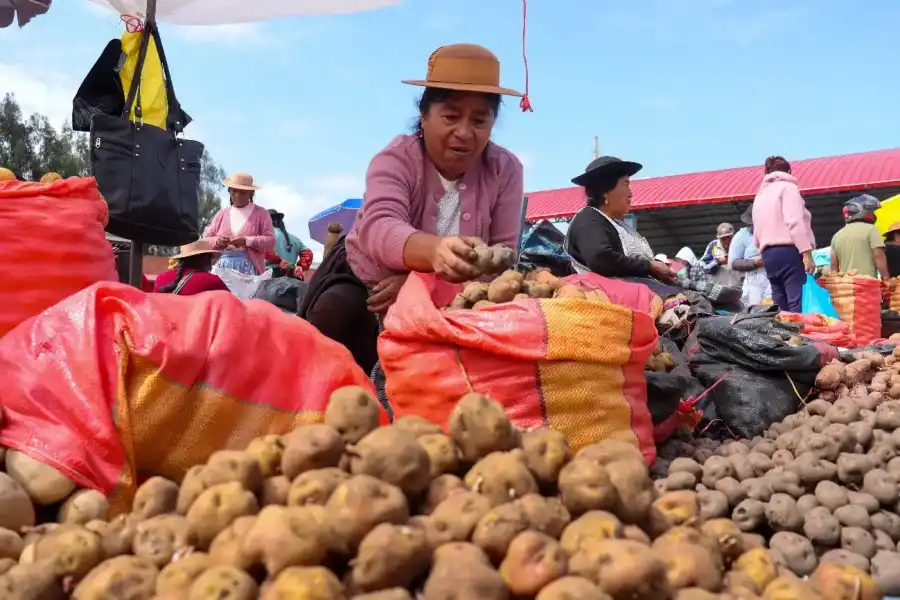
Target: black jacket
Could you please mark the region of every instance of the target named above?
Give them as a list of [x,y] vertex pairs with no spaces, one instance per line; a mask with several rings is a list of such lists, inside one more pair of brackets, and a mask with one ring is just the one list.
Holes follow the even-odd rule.
[[587,209],[579,212],[571,223],[568,232],[568,252],[573,259],[597,274],[608,277],[650,277],[650,260],[644,257],[625,255],[621,241],[617,231],[610,221],[594,209]]

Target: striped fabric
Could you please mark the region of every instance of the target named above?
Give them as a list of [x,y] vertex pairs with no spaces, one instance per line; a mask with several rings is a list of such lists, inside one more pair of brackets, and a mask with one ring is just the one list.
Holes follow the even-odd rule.
[[112,514],[129,510],[138,482],[148,475],[161,475],[179,482],[190,466],[203,463],[213,452],[223,449],[243,449],[256,436],[285,433],[300,424],[321,421],[331,391],[346,385],[360,385],[374,394],[373,386],[345,348],[319,334],[312,325],[261,300],[242,302],[227,292],[212,292],[186,297],[145,293],[125,285],[111,283],[94,285],[24,323],[0,340],[0,372],[4,373],[3,407],[7,420],[0,432],[0,444],[22,451],[66,473],[81,485],[110,495]]
[[656,344],[657,334],[653,318],[647,313],[611,304],[600,304],[579,299],[535,300],[512,303],[475,311],[441,311],[435,307],[446,305],[457,289],[428,275],[411,274],[385,321],[385,329],[379,339],[379,355],[387,380],[387,394],[396,418],[415,414],[444,425],[456,401],[470,391],[482,392],[501,403],[518,427],[550,426],[564,433],[575,450],[604,438],[633,442],[651,463],[655,457],[651,418],[647,406],[644,364]]

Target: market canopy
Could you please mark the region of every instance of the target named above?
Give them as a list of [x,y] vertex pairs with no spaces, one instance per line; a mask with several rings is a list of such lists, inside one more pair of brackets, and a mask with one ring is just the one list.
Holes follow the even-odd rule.
[[5,28],[15,22],[21,27],[28,23],[34,17],[46,13],[50,7],[51,0],[0,0],[0,28]]
[[[156,21],[184,25],[199,25],[204,26],[233,24],[309,15],[342,14],[366,11],[384,8],[399,4],[404,0],[205,0],[156,0]],[[107,7],[123,15],[144,15],[147,11],[147,0],[90,0],[93,2]],[[11,0],[0,0],[0,6],[4,3]]]

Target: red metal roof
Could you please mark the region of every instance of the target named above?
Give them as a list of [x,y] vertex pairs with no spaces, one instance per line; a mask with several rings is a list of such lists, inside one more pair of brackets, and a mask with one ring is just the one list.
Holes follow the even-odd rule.
[[[764,171],[760,165],[756,166],[632,180],[633,209],[667,208],[694,204],[749,200],[756,196]],[[816,194],[867,189],[900,186],[900,148],[796,161],[792,162],[792,170],[800,182],[801,191],[806,194]],[[584,189],[579,187],[557,189],[528,193],[527,220],[534,220],[572,217],[585,203]]]

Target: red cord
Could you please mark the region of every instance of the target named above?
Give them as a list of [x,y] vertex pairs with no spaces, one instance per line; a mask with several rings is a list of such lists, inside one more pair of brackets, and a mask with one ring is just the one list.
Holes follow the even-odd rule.
[[119,18],[125,23],[126,31],[130,33],[139,33],[143,31],[143,21],[138,17],[130,15],[123,15]]
[[527,15],[527,0],[522,0],[523,10],[522,43],[522,52],[525,71],[525,91],[520,103],[521,112],[534,112],[529,97],[529,70],[526,49]]

